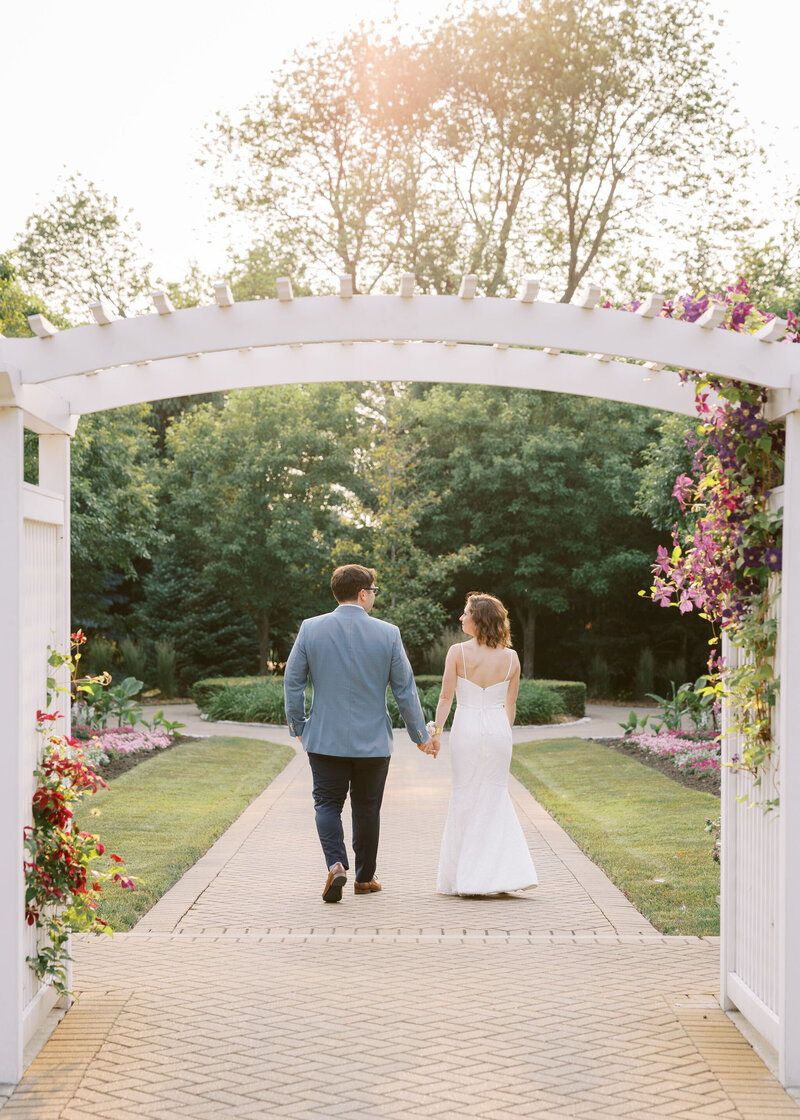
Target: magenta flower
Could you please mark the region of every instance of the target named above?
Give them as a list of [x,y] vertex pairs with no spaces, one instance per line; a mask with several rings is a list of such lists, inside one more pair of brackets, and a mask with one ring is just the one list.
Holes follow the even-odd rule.
[[687,475],[682,473],[676,479],[672,494],[677,500],[682,511],[684,511],[686,503],[691,494],[693,487],[693,480]]
[[656,578],[653,590],[653,597],[659,606],[669,606],[671,602],[672,592],[670,588],[661,580]]

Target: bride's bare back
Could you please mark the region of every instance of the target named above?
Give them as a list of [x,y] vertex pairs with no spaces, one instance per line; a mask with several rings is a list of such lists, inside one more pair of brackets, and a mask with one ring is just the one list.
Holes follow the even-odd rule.
[[[466,675],[470,681],[482,688],[486,688],[510,678],[519,670],[519,660],[514,650],[504,647],[491,648],[473,638],[463,643],[458,643],[453,649],[458,656],[454,657],[457,676]],[[511,672],[508,671],[511,662]]]
[[[514,650],[502,644],[491,646],[477,638],[477,634],[481,632],[472,615],[471,599],[468,599],[461,620],[463,631],[471,637],[469,641],[451,646],[446,658],[439,703],[436,712],[435,723],[438,728],[443,727],[451,708],[456,689],[457,678],[465,676],[478,687],[485,689],[506,680],[510,681],[504,705],[509,722],[513,726],[520,679],[520,665],[518,656]],[[495,600],[501,610],[505,617],[505,608]]]

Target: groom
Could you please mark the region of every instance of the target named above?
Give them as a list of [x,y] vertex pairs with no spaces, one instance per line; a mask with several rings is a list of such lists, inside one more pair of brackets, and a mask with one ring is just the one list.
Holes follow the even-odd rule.
[[[330,587],[339,606],[332,612],[303,621],[285,668],[285,708],[291,735],[297,737],[307,754],[312,769],[316,824],[328,871],[322,900],[331,903],[340,901],[349,865],[344,842],[341,814],[348,791],[351,799],[353,845],[356,862],[355,894],[368,894],[382,889],[375,878],[381,803],[393,745],[391,724],[386,707],[386,687],[390,686],[407,729],[419,749],[434,756],[439,751],[429,737],[412,672],[397,626],[369,617],[379,588],[375,586],[375,571],[354,563],[335,568]],[[313,690],[312,710],[305,715],[305,687],[310,679]]]

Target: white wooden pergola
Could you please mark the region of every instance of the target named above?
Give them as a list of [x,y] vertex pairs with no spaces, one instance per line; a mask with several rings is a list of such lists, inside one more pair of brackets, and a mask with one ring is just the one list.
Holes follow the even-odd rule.
[[[779,1053],[779,1079],[789,1087],[800,1083],[800,891],[800,641],[800,348],[776,345],[784,325],[774,321],[753,337],[716,329],[725,311],[712,307],[695,325],[658,317],[664,299],[651,295],[636,314],[598,308],[600,289],[592,284],[575,305],[537,301],[538,281],[526,281],[517,299],[476,298],[477,277],[465,276],[458,296],[415,296],[413,276],[406,275],[396,296],[354,296],[350,276],[341,278],[339,296],[293,299],[290,280],[278,280],[278,299],[236,304],[226,283],[215,284],[215,305],[175,311],[164,293],[153,293],[153,313],[118,321],[102,302],[90,306],[93,324],[59,332],[41,316],[31,317],[34,339],[0,339],[0,749],[3,759],[0,810],[0,1082],[18,1082],[23,1072],[23,1047],[56,1001],[53,989],[38,985],[25,960],[36,936],[24,924],[23,829],[29,822],[37,744],[35,712],[44,706],[47,646],[67,647],[69,638],[70,439],[82,414],[155,399],[252,386],[331,381],[384,380],[477,383],[566,392],[695,416],[693,388],[680,382],[676,370],[687,368],[760,385],[769,390],[768,414],[786,423],[784,576],[780,604],[779,670],[784,683],[779,706],[776,770],[764,780],[780,787],[781,811],[766,816],[736,799],[750,787],[747,774],[723,774],[721,1001],[725,1009],[737,1008]],[[39,483],[35,486],[23,482],[23,429],[39,434]],[[728,757],[738,749],[728,738]]]

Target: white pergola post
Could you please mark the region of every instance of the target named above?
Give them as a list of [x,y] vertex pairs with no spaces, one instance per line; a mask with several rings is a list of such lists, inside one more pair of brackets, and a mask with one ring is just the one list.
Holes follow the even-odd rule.
[[779,641],[781,690],[778,738],[780,745],[778,788],[780,797],[779,836],[778,942],[779,954],[779,1078],[785,1086],[800,1086],[800,890],[800,412],[794,410],[786,417],[786,459],[784,493],[784,539]]
[[24,929],[23,827],[27,822],[28,806],[22,803],[28,787],[27,776],[22,774],[23,704],[23,584],[24,560],[23,468],[24,442],[23,411],[16,407],[0,407],[0,630],[0,755],[5,795],[0,817],[0,959],[3,963],[0,969],[0,1083],[16,1083],[23,1074],[23,1001],[24,979],[28,967],[25,961]]

